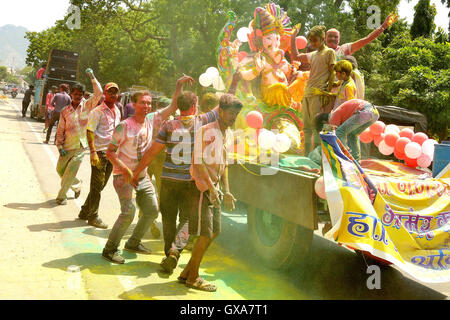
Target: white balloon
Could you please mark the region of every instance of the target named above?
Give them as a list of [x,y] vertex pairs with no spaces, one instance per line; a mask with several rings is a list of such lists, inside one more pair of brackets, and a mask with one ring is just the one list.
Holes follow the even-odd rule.
[[288,151],[290,149],[291,145],[291,141],[289,137],[285,134],[277,134],[276,137],[275,145],[273,147],[274,150],[279,153],[283,153]]
[[249,28],[245,27],[241,28],[240,28],[237,33],[237,37],[240,41],[244,43],[244,42],[248,42],[248,34],[251,33]]
[[405,148],[405,154],[408,158],[412,159],[416,159],[419,158],[422,153],[422,151],[421,147],[418,143],[414,142],[411,142],[407,144]]
[[385,140],[382,140],[378,146],[380,153],[387,156],[392,154],[393,153],[395,148],[393,147],[388,146],[385,142]]
[[432,139],[427,139],[422,145],[422,153],[423,153],[429,156],[433,162],[434,156],[435,145],[439,143],[436,140]]
[[398,134],[400,132],[400,128],[399,130],[398,126],[390,124],[386,126],[385,131],[384,133],[386,134],[391,132],[394,133],[394,132]]
[[219,91],[225,90],[225,86],[221,77],[220,76],[213,78],[212,82],[214,89],[218,90]]
[[218,69],[214,67],[211,67],[207,69],[205,73],[209,75],[213,79],[220,76],[220,74]]
[[260,133],[258,137],[258,142],[261,149],[265,149],[266,150],[270,149],[274,146],[276,142],[276,138],[275,134],[271,131],[263,129]]
[[212,83],[213,79],[211,78],[209,74],[203,73],[199,78],[199,83],[204,87],[209,87]]

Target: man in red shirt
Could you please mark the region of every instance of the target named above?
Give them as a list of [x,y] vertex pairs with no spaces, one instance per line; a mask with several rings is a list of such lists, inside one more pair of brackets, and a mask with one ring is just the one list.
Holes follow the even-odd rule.
[[46,64],[42,64],[41,68],[37,71],[37,78],[38,80],[42,79],[44,74],[46,70]]
[[52,118],[52,114],[54,110],[54,108],[51,104],[53,98],[57,92],[58,91],[58,87],[56,86],[52,86],[50,93],[49,91],[46,97],[45,114],[45,124],[44,133],[46,132],[49,126],[51,118]]
[[351,153],[355,160],[360,161],[360,148],[359,135],[379,119],[379,115],[378,111],[374,105],[364,100],[354,99],[345,102],[329,114],[324,113],[320,114],[315,118],[317,129],[320,130],[321,124],[328,121],[329,124],[337,126],[336,135],[341,141],[345,145],[349,148]]

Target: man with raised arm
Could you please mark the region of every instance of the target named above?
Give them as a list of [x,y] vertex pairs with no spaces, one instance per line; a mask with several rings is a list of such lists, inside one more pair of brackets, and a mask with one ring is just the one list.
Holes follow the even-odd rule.
[[96,106],[103,93],[101,86],[95,77],[91,69],[87,69],[86,73],[91,80],[94,92],[93,96],[88,100],[83,99],[84,91],[84,86],[80,84],[74,85],[71,89],[71,104],[61,111],[56,137],[56,145],[60,154],[56,169],[61,178],[61,188],[58,194],[56,201],[59,205],[63,205],[67,204],[67,198],[66,194],[70,187],[75,192],[75,198],[79,197],[81,191],[80,187],[81,183],[76,177],[79,168],[83,159],[85,150],[88,146],[86,134],[86,130],[89,114]]
[[136,189],[136,202],[142,212],[131,236],[125,245],[125,250],[142,254],[148,254],[152,252],[142,245],[141,241],[153,221],[157,218],[158,206],[155,189],[146,171],[141,172],[135,184],[132,184],[133,172],[145,153],[152,144],[153,127],[165,120],[177,110],[177,99],[184,83],[193,83],[193,78],[184,75],[177,81],[177,85],[171,105],[161,110],[151,113],[152,105],[152,98],[149,91],[140,91],[135,93],[133,98],[135,110],[135,115],[123,121],[116,127],[105,156],[113,163],[114,187],[118,195],[121,206],[121,213],[114,224],[102,253],[102,258],[113,263],[122,264],[126,261],[119,255],[118,248],[122,238],[134,219],[136,208],[132,190]]
[[105,188],[111,175],[113,166],[106,156],[106,150],[113,136],[114,130],[121,120],[121,114],[119,109],[116,104],[119,94],[119,88],[117,84],[113,83],[108,83],[105,87],[105,98],[104,102],[93,110],[89,116],[87,128],[87,135],[90,152],[91,174],[90,190],[85,202],[78,216],[82,220],[88,220],[88,224],[98,228],[107,229],[108,226],[98,217],[98,213],[102,190]]

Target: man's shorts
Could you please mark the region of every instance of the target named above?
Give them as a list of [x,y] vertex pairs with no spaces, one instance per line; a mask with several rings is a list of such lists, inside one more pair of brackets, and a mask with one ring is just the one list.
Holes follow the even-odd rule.
[[214,234],[218,235],[221,230],[221,208],[215,208],[210,200],[210,191],[200,192],[197,210],[192,210],[189,222],[189,234],[193,236],[204,236],[212,239],[213,235]]

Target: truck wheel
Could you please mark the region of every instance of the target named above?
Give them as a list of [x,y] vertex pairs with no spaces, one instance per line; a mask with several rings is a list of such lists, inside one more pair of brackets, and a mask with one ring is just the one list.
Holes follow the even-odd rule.
[[299,226],[270,213],[252,206],[248,206],[247,218],[249,238],[252,245],[258,256],[271,268],[286,270],[301,264],[303,260],[309,251],[313,236],[313,230]]

